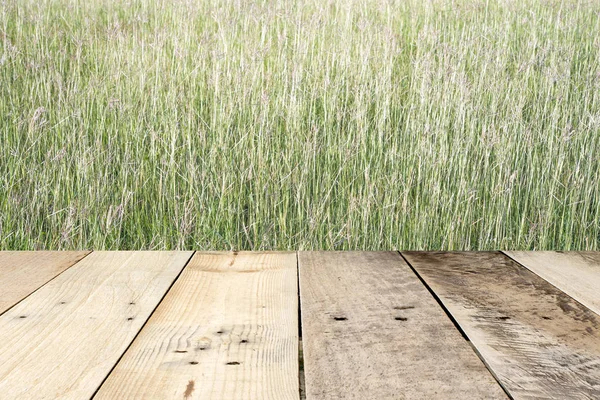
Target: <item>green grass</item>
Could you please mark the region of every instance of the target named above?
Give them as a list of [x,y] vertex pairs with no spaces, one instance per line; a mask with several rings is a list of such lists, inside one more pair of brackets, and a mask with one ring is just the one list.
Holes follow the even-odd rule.
[[0,249],[144,248],[245,249],[600,249],[600,2],[573,0],[259,0],[0,0]]

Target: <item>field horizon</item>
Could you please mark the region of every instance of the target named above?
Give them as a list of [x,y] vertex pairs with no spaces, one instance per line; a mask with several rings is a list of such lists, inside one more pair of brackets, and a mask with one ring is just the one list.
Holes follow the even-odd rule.
[[600,250],[600,2],[573,0],[440,0],[244,1],[236,0],[160,1],[138,0],[20,0],[0,2],[0,250],[69,249],[360,250]]

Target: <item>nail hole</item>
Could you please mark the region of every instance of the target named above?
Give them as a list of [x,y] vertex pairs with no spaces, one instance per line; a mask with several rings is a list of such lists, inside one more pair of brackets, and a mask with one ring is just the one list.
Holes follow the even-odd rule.
[[188,363],[192,365],[196,365],[199,363],[196,361],[192,361]]
[[234,362],[228,362],[225,364],[230,365],[240,365],[240,363],[236,361],[232,361]]
[[221,330],[220,330],[215,333],[219,334],[221,334],[225,333]]
[[126,318],[128,319],[126,320],[130,321],[134,319],[133,317]]
[[22,319],[23,319],[27,317],[28,316],[22,315],[18,317]]
[[248,341],[244,339],[239,342],[241,343],[248,343]]
[[133,302],[130,302],[129,305],[134,305],[137,303]]
[[67,303],[65,301],[61,301],[60,304],[63,305]]
[[395,317],[394,319],[398,321],[406,321],[409,319],[405,317]]
[[334,317],[334,320],[339,321],[344,321],[348,319],[345,317]]
[[546,316],[542,316],[542,319],[547,320],[552,320],[552,318]]
[[507,316],[500,316],[502,317],[497,317],[497,319],[505,321],[505,320],[509,320],[511,318]]
[[198,347],[197,349],[201,351],[206,350],[206,347]]

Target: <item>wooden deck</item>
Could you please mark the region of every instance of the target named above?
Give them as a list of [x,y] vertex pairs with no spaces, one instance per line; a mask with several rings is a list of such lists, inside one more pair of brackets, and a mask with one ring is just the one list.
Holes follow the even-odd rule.
[[0,399],[406,399],[600,399],[600,253],[578,252],[259,252],[97,252],[0,252]]

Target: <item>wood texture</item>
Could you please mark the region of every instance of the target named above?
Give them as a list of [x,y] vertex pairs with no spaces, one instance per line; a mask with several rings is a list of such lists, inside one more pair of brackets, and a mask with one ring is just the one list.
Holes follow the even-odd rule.
[[61,252],[39,251],[7,251],[5,252],[0,252],[0,315],[56,276],[86,256],[90,252],[86,251]]
[[507,398],[504,392],[435,300],[397,252],[301,252],[299,256],[304,360],[307,399],[496,399]]
[[516,399],[600,399],[600,317],[535,274],[498,252],[482,253],[421,253],[405,252],[404,256],[439,297],[509,393]]
[[128,346],[191,256],[191,252],[95,252],[67,270],[1,316],[0,323],[0,399],[86,399],[92,396]]
[[295,253],[196,253],[178,280],[98,393],[95,399],[294,399],[299,398],[298,375],[298,347],[297,262]]
[[600,315],[600,252],[566,252],[540,251],[506,251],[507,255],[569,295],[595,312]]

